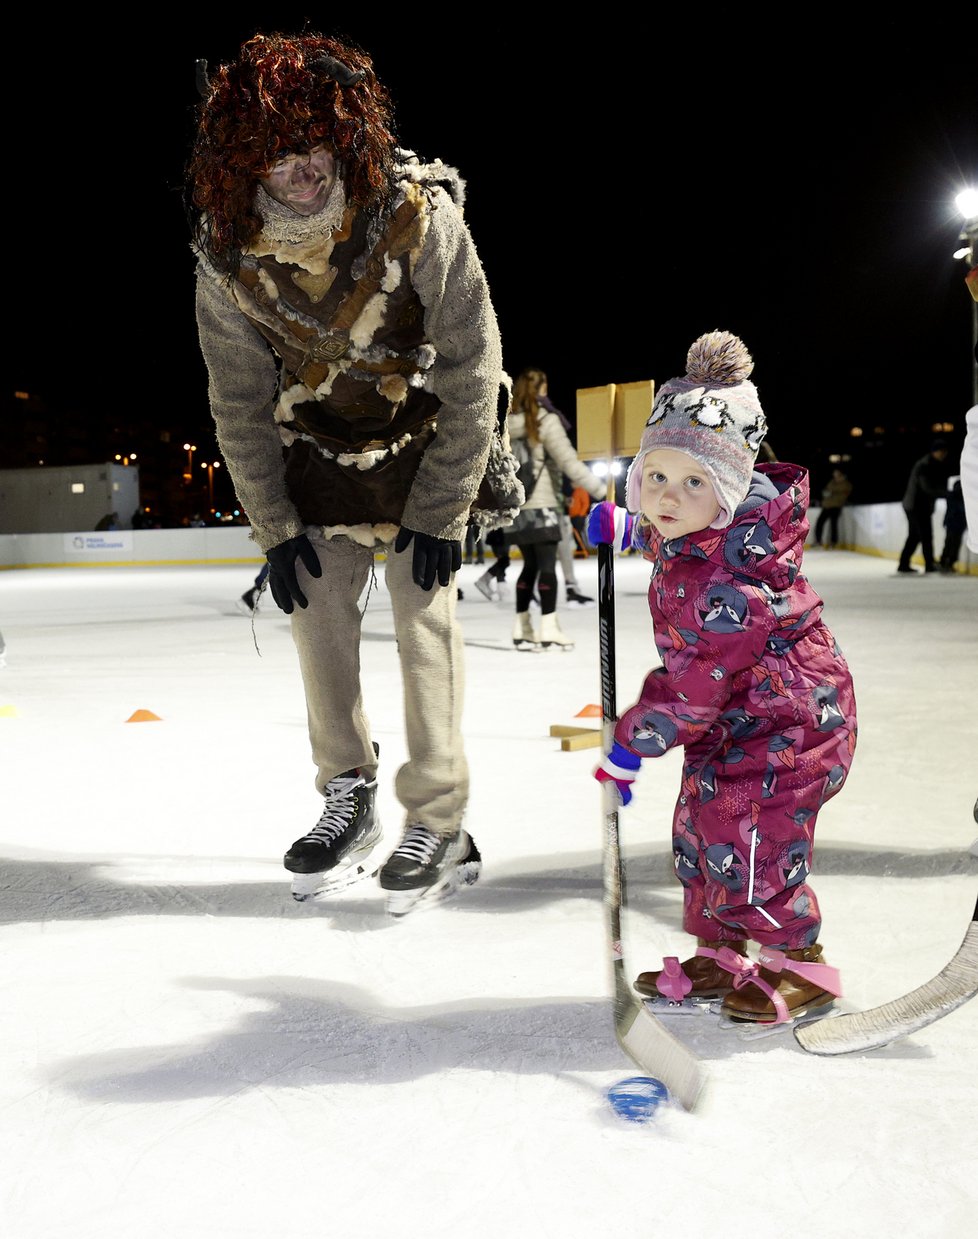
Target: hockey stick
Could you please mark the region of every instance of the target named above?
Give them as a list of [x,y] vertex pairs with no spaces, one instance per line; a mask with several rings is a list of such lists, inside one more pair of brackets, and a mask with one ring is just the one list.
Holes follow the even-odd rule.
[[[625,977],[621,935],[621,912],[626,903],[624,872],[620,852],[617,787],[611,781],[603,784],[604,842],[603,856],[604,894],[612,958],[614,1028],[619,1045],[641,1070],[661,1081],[686,1110],[692,1109],[705,1083],[705,1075],[699,1058],[671,1033],[632,993]],[[605,752],[610,751],[616,718],[614,547],[605,543],[598,544],[599,589],[599,633],[603,743]]]
[[814,1054],[828,1056],[876,1049],[931,1024],[965,1003],[978,993],[978,902],[961,946],[952,959],[936,977],[904,996],[872,1009],[820,1020],[793,1028],[794,1036],[803,1049]]

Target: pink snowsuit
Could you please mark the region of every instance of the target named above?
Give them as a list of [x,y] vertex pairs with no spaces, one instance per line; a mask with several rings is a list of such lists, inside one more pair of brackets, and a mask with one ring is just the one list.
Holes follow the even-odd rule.
[[821,805],[840,790],[851,764],[857,736],[854,690],[846,661],[821,616],[823,602],[800,571],[807,530],[808,474],[800,466],[781,463],[756,466],[754,483],[772,483],[778,494],[745,512],[743,504],[730,526],[667,541],[653,531],[643,552],[653,565],[649,595],[656,645],[664,665],[647,674],[638,702],[620,716],[614,739],[641,758],[656,756],[679,744],[687,751],[673,826],[675,870],[684,888],[684,929],[714,942],[747,938],[778,949],[799,949],[816,942],[820,925],[819,905],[807,880],[811,869],[814,828]]

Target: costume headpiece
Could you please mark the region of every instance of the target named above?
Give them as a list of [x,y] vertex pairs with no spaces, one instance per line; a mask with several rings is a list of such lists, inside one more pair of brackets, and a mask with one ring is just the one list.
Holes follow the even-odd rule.
[[196,216],[193,226],[196,241],[220,270],[235,272],[241,250],[257,236],[263,222],[255,205],[257,183],[277,160],[321,146],[331,151],[340,167],[348,205],[379,211],[395,192],[395,139],[390,94],[376,78],[370,56],[357,47],[318,33],[295,34],[256,34],[241,46],[238,58],[211,71],[205,59],[196,62],[196,85],[201,97],[198,128],[188,166],[189,203]]

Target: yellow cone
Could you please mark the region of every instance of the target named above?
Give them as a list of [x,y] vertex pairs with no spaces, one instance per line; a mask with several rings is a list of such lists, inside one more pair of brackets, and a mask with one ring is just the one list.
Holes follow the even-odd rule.
[[125,721],[129,722],[162,721],[160,717],[150,711],[143,709],[138,709]]
[[17,710],[15,706],[11,705],[0,705],[0,717],[17,717]]

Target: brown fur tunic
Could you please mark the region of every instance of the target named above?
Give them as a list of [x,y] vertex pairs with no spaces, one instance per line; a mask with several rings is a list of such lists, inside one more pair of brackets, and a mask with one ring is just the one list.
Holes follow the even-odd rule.
[[219,442],[258,544],[266,550],[310,525],[368,540],[389,540],[399,523],[439,537],[461,538],[487,462],[495,418],[501,359],[498,331],[484,275],[469,234],[440,176],[430,185],[416,161],[408,167],[400,196],[379,223],[357,210],[331,208],[307,219],[289,213],[287,235],[273,212],[287,211],[260,192],[259,203],[269,225],[243,255],[238,280],[230,289],[200,257],[196,313]]

